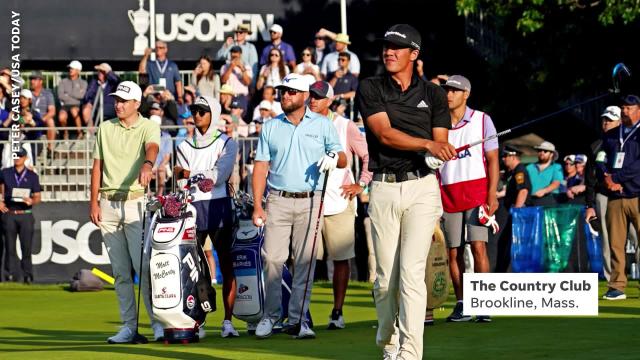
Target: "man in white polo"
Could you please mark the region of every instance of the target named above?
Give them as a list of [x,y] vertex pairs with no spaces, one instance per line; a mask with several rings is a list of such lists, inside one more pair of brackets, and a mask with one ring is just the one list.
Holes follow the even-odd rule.
[[[142,91],[135,82],[125,81],[118,84],[117,91],[108,95],[115,97],[115,110],[117,118],[102,122],[97,132],[93,156],[94,161],[91,173],[90,220],[99,227],[111,262],[123,326],[119,332],[108,339],[108,343],[128,343],[133,341],[137,327],[136,304],[132,270],[140,276],[144,302],[151,321],[155,340],[160,341],[163,337],[163,329],[161,324],[153,320],[148,281],[141,281],[148,278],[148,274],[141,274],[140,264],[142,236],[143,196],[152,176],[152,170],[159,150],[160,136],[160,129],[158,125],[144,117],[138,112],[141,102]],[[148,269],[148,262],[142,268]]]

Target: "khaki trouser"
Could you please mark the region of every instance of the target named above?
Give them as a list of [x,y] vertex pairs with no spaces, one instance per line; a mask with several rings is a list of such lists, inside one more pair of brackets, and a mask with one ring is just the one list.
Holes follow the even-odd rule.
[[422,359],[423,349],[423,323],[427,300],[427,290],[425,284],[425,268],[432,236],[437,222],[443,213],[438,182],[434,174],[423,178],[396,183],[387,183],[376,181],[372,182],[369,210],[371,221],[373,242],[377,265],[376,272],[377,278],[374,284],[374,294],[378,319],[378,329],[376,341],[378,345],[393,352],[399,341],[400,347],[399,360]]
[[[115,281],[115,288],[120,309],[120,316],[124,325],[135,331],[136,325],[136,298],[132,276],[132,268],[139,275],[142,235],[142,198],[134,200],[120,201],[109,201],[104,199],[100,201],[101,215],[100,230],[108,252]],[[141,277],[142,293],[141,297],[144,301],[150,319],[153,323],[153,316],[150,300],[149,283],[148,279],[149,259],[148,254],[143,265],[144,273]]]
[[[640,228],[640,211],[638,197],[627,199],[610,199],[607,205],[606,220],[611,252],[611,274],[608,286],[624,292],[627,283],[627,279],[625,271],[625,248],[629,222],[631,222],[636,230]],[[640,238],[640,233],[637,237]]]
[[[301,314],[307,313],[309,306],[313,282],[316,258],[311,254],[317,252],[313,246],[316,223],[318,219],[320,200],[320,192],[316,192],[315,196],[311,198],[285,198],[273,193],[268,196],[266,207],[267,218],[265,226],[265,237],[262,248],[265,290],[265,317],[276,321],[281,317],[282,277],[283,266],[288,258],[290,247],[293,263],[293,275],[288,317],[290,324],[297,324],[301,318]],[[318,233],[320,232],[323,222],[320,218]],[[316,237],[316,249],[319,242]],[[306,317],[301,319],[306,322]]]

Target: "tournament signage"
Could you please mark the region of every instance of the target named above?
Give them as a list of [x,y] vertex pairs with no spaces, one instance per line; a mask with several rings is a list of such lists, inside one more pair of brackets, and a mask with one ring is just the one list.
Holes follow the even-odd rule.
[[[99,228],[89,221],[88,214],[88,202],[43,202],[34,207],[33,212],[35,219],[35,231],[32,249],[32,260],[34,267],[34,281],[38,283],[58,283],[70,281],[74,274],[82,269],[90,269],[96,267],[107,273],[111,274],[111,268],[107,250],[102,240]],[[17,246],[18,253],[21,247]]]
[[[124,0],[120,1],[82,0],[53,1],[49,0],[10,0],[0,2],[0,13],[9,14],[14,11],[21,13],[21,60],[42,61],[96,60],[123,61],[139,60],[153,38],[167,42],[170,48],[170,59],[175,60],[195,60],[204,52],[214,55],[228,36],[232,36],[237,24],[247,24],[253,33],[247,37],[249,41],[258,42],[270,41],[269,28],[276,20],[284,16],[284,4],[280,1],[209,1],[187,0],[178,1],[155,0],[154,17],[150,11],[150,0]],[[9,63],[10,51],[0,51],[0,65]]]

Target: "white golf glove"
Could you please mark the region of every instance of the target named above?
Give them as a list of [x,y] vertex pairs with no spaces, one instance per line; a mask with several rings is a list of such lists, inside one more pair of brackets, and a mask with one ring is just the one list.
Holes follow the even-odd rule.
[[489,227],[492,231],[493,234],[496,234],[499,230],[500,229],[499,225],[496,220],[494,215],[489,216],[488,213],[489,210],[487,205],[482,205],[477,209],[479,210],[478,214],[479,222],[483,225]]
[[318,168],[319,166],[319,171],[321,172],[325,172],[336,169],[338,160],[338,153],[333,151],[328,151],[317,163]]
[[429,153],[428,152],[425,156],[425,162],[427,166],[431,169],[436,170],[440,168],[444,163],[445,162],[441,160],[434,156]]

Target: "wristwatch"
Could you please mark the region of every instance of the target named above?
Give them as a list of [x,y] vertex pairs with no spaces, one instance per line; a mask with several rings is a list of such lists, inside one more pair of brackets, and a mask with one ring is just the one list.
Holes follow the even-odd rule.
[[359,181],[358,184],[360,187],[364,189],[365,187],[366,189],[367,184],[363,181]]
[[153,169],[154,164],[153,162],[149,160],[145,160],[143,164],[149,164]]

